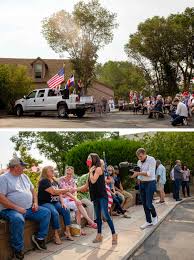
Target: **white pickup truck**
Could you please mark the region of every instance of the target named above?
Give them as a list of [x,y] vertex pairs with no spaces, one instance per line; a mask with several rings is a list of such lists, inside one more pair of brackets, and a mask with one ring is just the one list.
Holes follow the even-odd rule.
[[79,97],[77,94],[73,94],[69,95],[67,91],[64,90],[56,91],[52,89],[46,88],[44,89],[37,89],[33,91],[28,95],[20,99],[15,102],[15,112],[17,116],[21,116],[25,113],[35,113],[36,116],[40,116],[42,112],[57,111],[59,117],[64,117],[70,115],[68,114],[73,114],[80,118],[84,116],[86,110],[92,108],[94,105],[94,100],[92,96]]

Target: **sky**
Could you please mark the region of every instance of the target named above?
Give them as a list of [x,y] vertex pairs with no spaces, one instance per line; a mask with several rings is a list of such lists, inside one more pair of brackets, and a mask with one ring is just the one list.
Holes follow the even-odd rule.
[[[0,170],[1,168],[5,169],[9,161],[12,157],[13,153],[15,152],[14,147],[14,143],[11,142],[10,139],[13,136],[17,135],[19,131],[20,130],[10,130],[6,129],[8,130],[0,130]],[[32,148],[29,152],[34,158],[39,159],[43,161],[41,165],[43,166],[48,165],[56,166],[54,165],[56,164],[49,160],[39,153],[38,149],[36,149],[35,145],[32,144]],[[124,130],[125,129],[121,130],[121,135],[125,135],[137,133],[141,133],[147,131],[144,129],[128,129]],[[19,156],[18,152],[17,155]],[[3,150],[2,148],[3,146]]]
[[[59,55],[53,52],[48,45],[46,41],[41,34],[41,21],[45,18],[62,9],[72,12],[74,4],[79,0],[0,0],[0,31],[1,35],[0,40],[0,57],[19,58],[34,58],[38,57],[45,58],[59,58]],[[114,31],[114,41],[99,52],[99,62],[103,63],[109,60],[126,60],[127,58],[124,52],[124,46],[127,42],[130,34],[136,32],[138,24],[144,21],[148,18],[156,15],[161,16],[167,16],[170,14],[184,11],[186,7],[190,7],[194,6],[194,0],[118,0],[100,0],[101,4],[113,12],[117,13],[117,21],[119,24],[119,28]],[[67,53],[63,58],[68,58]]]

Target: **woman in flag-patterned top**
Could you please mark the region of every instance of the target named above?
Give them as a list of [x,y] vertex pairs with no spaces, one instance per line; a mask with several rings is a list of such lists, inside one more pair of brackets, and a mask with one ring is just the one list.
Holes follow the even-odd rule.
[[[78,225],[81,225],[81,215],[87,220],[90,227],[96,229],[97,227],[96,223],[91,219],[90,218],[87,213],[80,200],[78,199],[77,198],[77,186],[73,177],[74,173],[74,168],[71,166],[67,166],[65,170],[65,176],[61,178],[59,182],[60,186],[62,189],[71,188],[72,192],[67,193],[63,196],[64,202],[68,209],[72,210],[75,212],[76,216],[76,220]],[[86,235],[85,234],[82,229],[82,235]]]

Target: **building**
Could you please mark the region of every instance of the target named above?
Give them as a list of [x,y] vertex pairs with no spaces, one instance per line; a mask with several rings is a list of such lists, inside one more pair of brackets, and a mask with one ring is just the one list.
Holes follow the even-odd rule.
[[[35,59],[31,59],[9,58],[0,58],[0,64],[4,64],[17,65],[17,66],[22,65],[27,67],[28,75],[32,78],[33,84],[34,84],[36,88],[46,88],[47,86],[47,81],[53,76],[65,65],[65,80],[68,80],[72,73],[71,63],[67,60],[61,59],[43,59],[39,57]],[[100,100],[103,96],[108,99],[111,97],[114,97],[114,92],[111,88],[111,87],[97,81],[95,81],[93,85],[89,90],[88,88],[88,95],[90,95],[94,96],[96,100]]]

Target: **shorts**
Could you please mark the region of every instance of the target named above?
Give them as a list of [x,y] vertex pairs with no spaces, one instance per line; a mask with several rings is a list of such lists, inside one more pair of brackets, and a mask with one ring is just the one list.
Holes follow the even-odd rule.
[[164,191],[164,184],[158,183],[157,184],[157,191]]
[[74,212],[78,211],[78,209],[74,200],[73,202],[72,200],[68,198],[64,198],[64,204],[66,205],[69,210],[73,210]]

